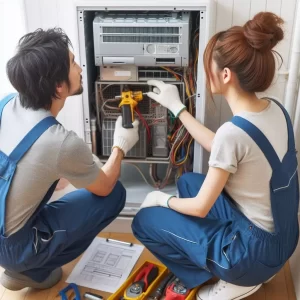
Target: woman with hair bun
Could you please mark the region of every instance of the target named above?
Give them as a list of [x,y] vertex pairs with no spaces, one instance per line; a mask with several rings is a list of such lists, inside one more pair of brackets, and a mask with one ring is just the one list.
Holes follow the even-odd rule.
[[271,85],[275,72],[275,45],[284,38],[282,27],[283,20],[274,14],[267,12],[261,12],[243,26],[236,26],[216,34],[210,40],[204,52],[204,63],[208,88],[212,94],[223,94],[232,111],[234,118],[224,124],[214,133],[201,124],[190,115],[181,102],[176,87],[159,81],[148,81],[149,85],[155,88],[147,94],[178,117],[195,140],[210,152],[209,169],[206,176],[193,173],[184,174],[178,181],[179,198],[157,191],[148,194],[133,222],[132,227],[134,235],[190,289],[197,287],[213,277],[221,279],[215,284],[201,287],[196,295],[199,300],[221,300],[242,299],[252,294],[279,271],[293,253],[298,242],[299,231],[298,220],[299,191],[296,154],[292,124],[287,112],[280,103],[273,99],[258,99],[255,93],[264,91]]

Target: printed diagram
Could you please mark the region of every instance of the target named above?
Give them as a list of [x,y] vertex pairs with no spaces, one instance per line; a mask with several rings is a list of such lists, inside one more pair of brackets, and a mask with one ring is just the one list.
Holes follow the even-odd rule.
[[83,286],[112,293],[116,291],[121,284],[125,281],[142,252],[145,247],[138,245],[134,245],[131,247],[124,245],[115,244],[106,242],[106,240],[102,238],[96,238],[84,254],[73,270],[68,279],[67,282],[73,282]]
[[104,279],[108,285],[108,282],[114,285],[118,284],[118,280],[119,281],[134,255],[134,251],[129,250],[125,250],[121,248],[106,246],[101,245],[95,252],[91,258],[84,267],[81,273],[81,277],[88,281],[99,281],[99,280],[103,283]]

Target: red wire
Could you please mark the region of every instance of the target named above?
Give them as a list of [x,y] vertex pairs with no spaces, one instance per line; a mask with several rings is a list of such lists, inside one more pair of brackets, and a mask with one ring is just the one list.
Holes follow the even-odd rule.
[[135,110],[144,126],[145,126],[147,132],[148,142],[151,142],[151,134],[150,129],[146,121],[140,112],[137,106],[135,109]]
[[178,127],[174,133],[172,135],[171,140],[172,142],[174,138],[181,127]]

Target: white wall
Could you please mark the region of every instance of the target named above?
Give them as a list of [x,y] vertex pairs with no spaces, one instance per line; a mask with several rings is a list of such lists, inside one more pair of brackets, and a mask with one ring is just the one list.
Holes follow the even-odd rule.
[[[270,11],[282,17],[285,22],[284,28],[285,34],[285,38],[275,49],[280,53],[283,59],[283,64],[277,75],[275,76],[273,84],[267,92],[259,95],[260,96],[272,96],[283,102],[287,77],[286,75],[279,73],[285,73],[288,69],[290,57],[291,39],[293,31],[295,14],[297,2],[300,2],[299,0],[216,0],[217,4],[216,17],[216,31],[222,31],[234,25],[242,25],[257,13],[263,11]],[[215,102],[216,108],[212,107],[210,118],[207,123],[211,128],[215,130],[232,116],[231,112],[226,102],[223,97],[216,97]],[[216,114],[216,110],[220,110],[221,114]],[[215,119],[217,115],[219,119]]]
[[[0,0],[0,10],[1,14],[0,23],[0,39],[1,43],[0,50],[0,94],[6,94],[14,91],[7,78],[5,68],[6,70],[6,63],[13,54],[18,41],[26,32],[25,13],[23,0]],[[13,27],[8,25],[13,23]]]
[[[73,0],[23,0],[25,3],[25,7],[27,19],[27,27],[28,31],[33,31],[39,28],[47,29],[53,27],[62,27],[72,42],[74,50],[75,60],[79,58],[78,34],[77,31],[76,12]],[[80,137],[83,137],[83,122],[82,103],[81,96],[73,96],[67,100],[64,108],[58,117],[59,121],[68,129],[75,131]]]

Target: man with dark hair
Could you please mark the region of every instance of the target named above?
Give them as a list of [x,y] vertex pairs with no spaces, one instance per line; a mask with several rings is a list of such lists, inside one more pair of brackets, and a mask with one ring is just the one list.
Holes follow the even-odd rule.
[[[125,189],[118,181],[122,159],[138,140],[138,122],[134,121],[132,130],[123,128],[121,117],[117,120],[111,156],[105,165],[98,166],[88,146],[74,132],[66,130],[55,118],[64,105],[66,97],[82,93],[81,69],[75,61],[73,53],[69,50],[70,40],[62,30],[56,28],[45,31],[40,29],[21,38],[19,42],[17,53],[7,62],[7,75],[18,94],[8,96],[0,102],[0,241],[0,264],[5,270],[1,278],[2,285],[11,290],[19,290],[26,287],[42,289],[51,287],[59,281],[62,275],[61,266],[74,259],[84,252],[98,233],[115,219],[124,206],[126,197]],[[48,202],[60,178],[65,178],[78,189],[53,202]]]

